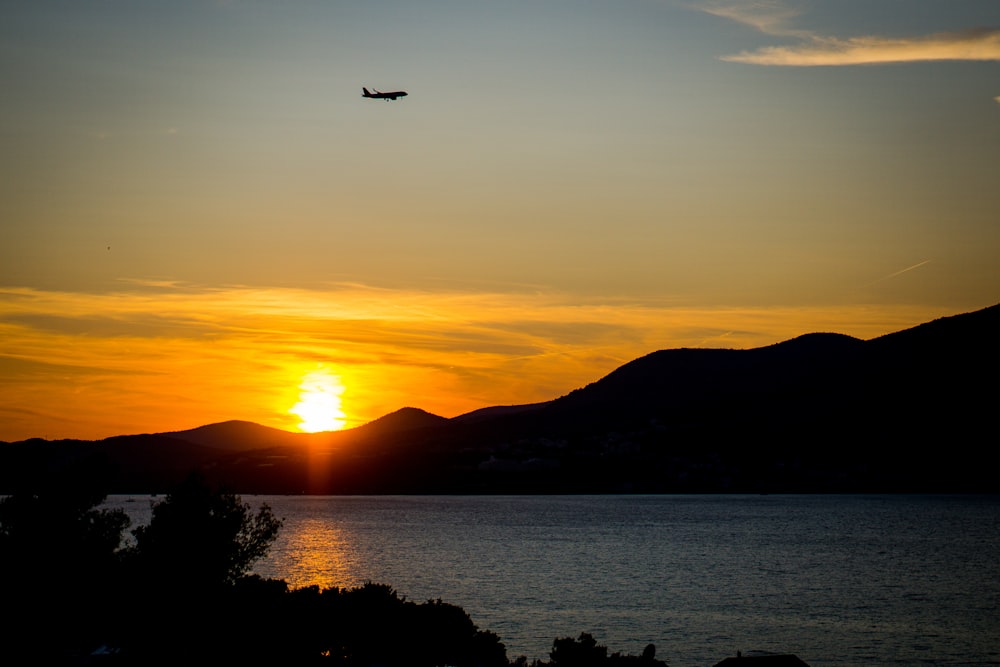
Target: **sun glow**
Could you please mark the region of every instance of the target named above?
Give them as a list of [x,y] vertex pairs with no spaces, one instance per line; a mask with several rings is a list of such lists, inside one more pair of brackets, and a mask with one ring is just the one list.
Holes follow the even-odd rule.
[[307,432],[333,431],[343,428],[346,423],[346,415],[342,409],[341,395],[346,391],[339,376],[324,370],[316,370],[305,375],[299,387],[299,401],[288,411],[300,417],[302,421],[297,425],[301,430]]

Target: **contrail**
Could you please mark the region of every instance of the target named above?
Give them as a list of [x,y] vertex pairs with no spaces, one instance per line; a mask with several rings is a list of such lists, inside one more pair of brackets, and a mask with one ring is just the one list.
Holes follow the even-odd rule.
[[928,259],[888,275],[876,280],[869,284],[869,286],[887,280],[918,268],[929,263],[931,260]]

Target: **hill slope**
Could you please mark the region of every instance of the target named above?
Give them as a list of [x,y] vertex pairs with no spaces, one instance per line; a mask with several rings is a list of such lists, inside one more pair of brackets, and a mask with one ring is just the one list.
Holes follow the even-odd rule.
[[176,433],[111,438],[97,443],[28,441],[0,446],[0,491],[9,489],[25,470],[40,473],[84,456],[101,456],[117,470],[116,491],[156,490],[192,467],[242,493],[571,492],[998,491],[982,442],[992,441],[1000,340],[1000,305],[976,312],[942,319],[867,341],[830,333],[810,334],[766,347],[747,350],[695,349],[660,350],[628,363],[591,384],[547,403],[486,408],[450,420],[408,407],[352,430],[322,434],[290,433],[246,422],[227,422]]

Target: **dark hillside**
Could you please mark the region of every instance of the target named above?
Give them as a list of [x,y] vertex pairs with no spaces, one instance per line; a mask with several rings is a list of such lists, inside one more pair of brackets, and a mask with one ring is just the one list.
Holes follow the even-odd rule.
[[642,489],[651,491],[762,490],[781,491],[980,490],[997,488],[980,444],[993,433],[992,411],[996,401],[995,379],[1000,368],[995,341],[1000,333],[1000,307],[946,319],[866,342],[839,334],[811,334],[770,346],[749,350],[666,349],[630,362],[598,381],[554,401],[539,410],[489,422],[490,429],[464,434],[465,441],[490,442],[506,459],[506,471],[518,470],[516,463],[544,460],[554,465],[537,483],[567,489]]
[[166,433],[165,435],[181,440],[222,450],[234,450],[238,451],[288,445],[292,444],[291,436],[300,435],[246,421],[233,420],[225,422],[207,425],[184,431]]
[[749,350],[685,349],[660,350],[628,363],[591,384],[547,403],[486,408],[450,420],[408,407],[351,430],[321,434],[288,433],[245,422],[227,422],[170,434],[117,437],[98,442],[36,440],[0,445],[0,493],[26,471],[40,472],[84,456],[100,456],[115,467],[120,491],[151,488],[195,466],[240,493],[715,492],[1000,491],[984,445],[995,440],[996,379],[1000,370],[1000,305],[982,311],[942,319],[868,341],[830,333],[809,334],[777,344]]
[[409,431],[438,427],[448,423],[448,419],[417,408],[407,407],[383,416],[358,428],[358,434],[368,438],[397,434]]

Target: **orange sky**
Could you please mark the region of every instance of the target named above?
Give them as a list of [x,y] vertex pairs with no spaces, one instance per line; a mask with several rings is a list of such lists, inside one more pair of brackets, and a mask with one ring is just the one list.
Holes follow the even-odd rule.
[[109,293],[87,294],[21,288],[0,291],[0,328],[6,353],[1,357],[0,412],[3,439],[79,437],[93,439],[119,434],[178,430],[229,419],[243,419],[296,431],[302,419],[290,412],[302,399],[301,385],[314,373],[338,376],[344,388],[339,398],[348,426],[355,426],[407,405],[450,417],[485,406],[550,400],[595,380],[633,358],[667,347],[755,347],[814,331],[835,331],[867,339],[954,312],[920,306],[702,308],[652,301],[607,300],[584,303],[574,294],[403,291],[344,285],[322,290],[235,287],[217,288],[149,284]]
[[[236,418],[297,429],[299,404],[339,405],[349,427],[409,405],[450,417],[483,406],[554,399],[654,350],[679,346],[753,347],[814,331],[833,331],[866,338],[1000,302],[1000,102],[1000,2],[991,0],[841,0],[664,0],[656,2],[299,2],[179,0],[167,3],[25,2],[6,8],[0,31],[0,440],[168,431]],[[340,378],[342,394],[302,396],[321,377]],[[409,92],[393,103],[361,98],[361,87]]]

